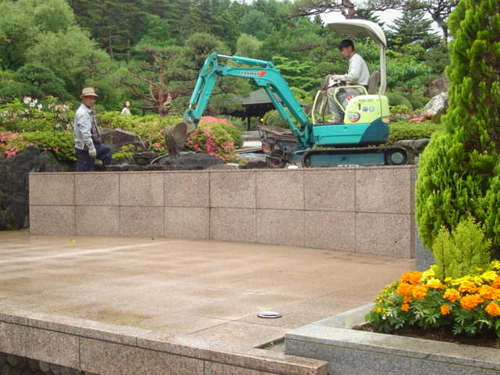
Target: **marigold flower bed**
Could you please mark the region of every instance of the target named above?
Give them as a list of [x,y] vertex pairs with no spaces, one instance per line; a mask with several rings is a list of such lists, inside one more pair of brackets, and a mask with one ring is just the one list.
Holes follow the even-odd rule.
[[381,291],[375,302],[375,306],[366,317],[369,326],[361,329],[372,329],[377,332],[393,333],[456,342],[463,342],[496,347],[500,347],[500,260],[491,262],[489,269],[478,269],[477,274],[465,276],[457,279],[447,278],[441,281],[435,277],[435,265],[424,272],[410,272],[402,274],[399,280],[389,285]]

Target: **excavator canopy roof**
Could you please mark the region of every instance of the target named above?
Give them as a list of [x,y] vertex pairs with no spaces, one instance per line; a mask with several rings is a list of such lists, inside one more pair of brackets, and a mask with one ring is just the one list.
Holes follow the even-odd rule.
[[382,45],[383,47],[387,47],[387,43],[385,35],[381,27],[377,24],[373,22],[367,20],[355,19],[350,19],[348,20],[338,21],[328,24],[328,27],[333,30],[340,33],[352,36],[367,36],[379,45]]

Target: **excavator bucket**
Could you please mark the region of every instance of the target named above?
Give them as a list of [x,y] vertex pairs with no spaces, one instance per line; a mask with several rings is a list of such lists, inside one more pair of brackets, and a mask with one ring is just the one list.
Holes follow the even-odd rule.
[[172,127],[167,129],[165,134],[165,138],[167,150],[169,154],[173,155],[177,155],[181,151],[184,149],[184,145],[186,141],[188,134],[193,130],[193,126],[189,125],[184,122],[180,122]]

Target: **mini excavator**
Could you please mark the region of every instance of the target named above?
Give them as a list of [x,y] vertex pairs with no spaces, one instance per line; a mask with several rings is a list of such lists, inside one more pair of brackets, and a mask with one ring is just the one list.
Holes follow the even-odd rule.
[[[351,97],[345,108],[334,99],[345,115],[341,124],[332,124],[327,121],[329,87],[318,91],[309,117],[293,94],[287,82],[272,62],[237,56],[229,56],[213,53],[208,56],[200,72],[182,122],[167,130],[166,135],[166,144],[170,154],[176,154],[183,149],[188,133],[196,128],[206,108],[214,88],[221,77],[237,77],[250,80],[258,87],[263,89],[281,116],[287,122],[292,135],[284,136],[265,126],[260,129],[268,164],[272,167],[283,167],[289,163],[309,167],[326,167],[356,165],[368,166],[375,165],[402,165],[407,163],[408,157],[406,149],[399,147],[381,147],[389,138],[389,108],[388,99],[384,95],[386,87],[386,60],[385,51],[387,44],[383,31],[377,24],[364,20],[349,20],[335,22],[328,25],[332,30],[352,36],[366,36],[380,47],[380,71],[371,75],[368,91],[364,86],[348,86],[343,82],[335,82],[336,89],[358,87],[362,95]],[[231,65],[223,64],[224,61],[232,61]]]

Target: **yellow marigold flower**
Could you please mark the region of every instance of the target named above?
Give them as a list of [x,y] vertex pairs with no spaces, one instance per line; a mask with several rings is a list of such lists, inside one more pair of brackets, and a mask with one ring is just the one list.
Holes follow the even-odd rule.
[[415,272],[409,272],[405,273],[400,276],[400,281],[402,282],[406,282],[415,285],[421,280],[422,274],[421,272]]
[[488,271],[481,274],[481,278],[486,281],[489,282],[493,282],[497,277],[497,273],[494,271]]
[[426,280],[431,279],[435,277],[435,271],[433,267],[430,268],[422,273],[421,278],[422,280]]
[[384,309],[381,307],[377,307],[376,310],[376,312],[381,313],[383,313]]
[[433,289],[440,289],[444,287],[444,285],[437,279],[431,279],[429,280],[428,280],[425,286],[428,288]]
[[416,299],[420,300],[425,298],[427,294],[427,288],[423,286],[415,286],[412,291],[412,296]]
[[479,294],[471,294],[473,295],[468,295],[462,298],[460,302],[461,306],[466,310],[470,310],[474,308],[480,304],[484,301]]
[[397,293],[402,296],[407,296],[411,294],[412,290],[414,287],[411,285],[404,282],[401,282],[397,289]]
[[478,288],[473,282],[469,281],[465,281],[461,283],[458,289],[460,292],[465,293],[476,293],[478,290]]
[[406,303],[404,303],[401,307],[400,309],[405,312],[409,311],[410,307],[410,305]]
[[497,276],[495,280],[493,281],[492,286],[494,288],[500,289],[500,276]]
[[496,299],[497,295],[499,295],[500,293],[498,293],[496,289],[492,287],[486,285],[482,285],[479,290],[479,294],[482,298],[487,299]]
[[500,271],[500,262],[499,260],[495,260],[491,262],[491,267],[493,270]]
[[460,297],[460,293],[455,289],[453,288],[449,288],[451,289],[446,289],[445,294],[444,292],[443,298],[444,298],[452,302],[456,302]]
[[440,306],[440,309],[441,315],[447,315],[449,314],[451,310],[449,306],[445,304],[444,304]]
[[491,316],[500,316],[500,305],[499,305],[495,302],[491,302],[486,306],[485,311]]
[[413,300],[411,296],[404,296],[403,301],[405,303],[409,303]]

